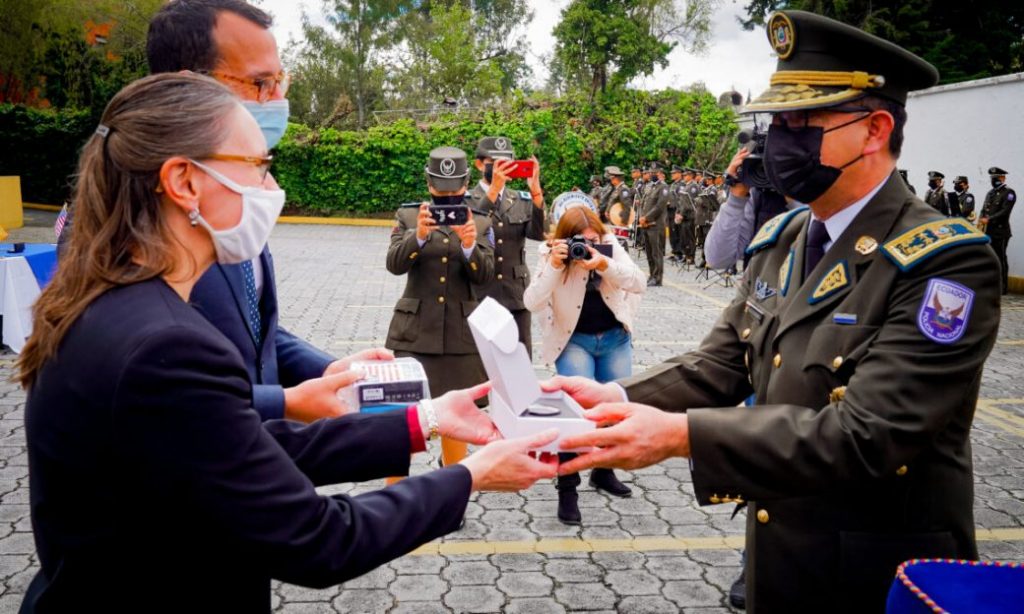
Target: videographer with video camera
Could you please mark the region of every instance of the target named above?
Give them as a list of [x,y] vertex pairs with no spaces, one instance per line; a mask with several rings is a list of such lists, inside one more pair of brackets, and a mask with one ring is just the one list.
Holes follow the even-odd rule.
[[729,189],[729,195],[713,222],[704,244],[704,255],[707,266],[717,270],[733,267],[742,260],[745,266],[749,257],[744,252],[758,228],[775,216],[799,204],[794,201],[787,203],[787,199],[772,188],[765,173],[762,160],[766,135],[755,130],[751,133],[744,130],[737,138],[743,146],[735,154],[726,170],[725,184]]
[[[557,219],[553,236],[541,246],[531,282],[523,296],[528,309],[540,317],[543,343],[540,356],[545,364],[554,363],[559,375],[580,375],[603,383],[631,375],[632,354],[631,343],[632,322],[641,295],[645,290],[645,276],[600,220],[596,212],[586,204],[569,205],[559,217],[557,199],[551,216]],[[557,487],[559,492],[558,518],[565,524],[581,524],[576,488],[580,483],[579,473],[558,477]],[[620,482],[611,469],[594,469],[591,473],[590,484],[620,498],[632,496],[631,490]],[[559,454],[561,462],[569,461],[575,454]]]

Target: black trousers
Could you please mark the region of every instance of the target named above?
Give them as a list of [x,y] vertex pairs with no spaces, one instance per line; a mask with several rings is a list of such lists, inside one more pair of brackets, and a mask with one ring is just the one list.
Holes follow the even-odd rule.
[[645,252],[649,266],[650,278],[660,283],[663,278],[663,273],[665,250],[665,227],[660,224],[653,227],[644,229],[645,239]]
[[696,240],[694,223],[692,221],[685,221],[680,225],[681,249],[683,255],[687,260],[692,262],[695,256]]
[[524,344],[530,357],[532,357],[531,311],[524,309],[519,310],[512,310],[512,314],[518,327],[520,341]]
[[677,256],[682,254],[682,239],[681,224],[675,222],[675,213],[670,211],[668,215],[669,237],[670,252]]
[[991,245],[997,256],[1000,262],[1001,284],[1001,290],[1004,294],[1008,292],[1008,270],[1007,249],[1010,236],[991,236]]

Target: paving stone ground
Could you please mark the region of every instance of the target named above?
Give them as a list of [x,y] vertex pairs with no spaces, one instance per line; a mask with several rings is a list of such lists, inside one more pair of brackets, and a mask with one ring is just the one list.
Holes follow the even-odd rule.
[[[580,492],[583,527],[566,527],[555,519],[556,494],[552,483],[541,483],[519,494],[487,493],[475,495],[468,506],[465,529],[363,576],[323,591],[274,583],[273,608],[280,613],[407,612],[489,612],[534,613],[581,611],[730,613],[726,592],[739,571],[744,515],[732,518],[732,506],[697,507],[686,463],[681,460],[619,475],[634,489],[633,499],[614,499],[583,484]],[[277,271],[282,324],[292,332],[339,356],[383,343],[393,307],[405,281],[384,271],[389,230],[381,228],[279,225],[271,241]],[[1024,366],[1024,297],[1005,297],[998,341],[986,367],[973,439],[976,480],[976,516],[983,560],[1024,561]],[[0,614],[16,611],[37,564],[29,521],[27,464],[23,424],[24,393],[8,381],[15,357],[7,352],[0,361]],[[635,336],[634,369],[641,369],[696,346],[734,290],[694,280],[694,273],[667,267],[665,287],[651,289],[644,298]],[[384,487],[381,480],[356,485],[346,484],[321,489],[326,493],[361,493]],[[413,474],[429,471],[440,451],[434,447],[414,460]],[[543,543],[543,552],[522,552],[525,544]],[[538,364],[538,373],[551,372]]]

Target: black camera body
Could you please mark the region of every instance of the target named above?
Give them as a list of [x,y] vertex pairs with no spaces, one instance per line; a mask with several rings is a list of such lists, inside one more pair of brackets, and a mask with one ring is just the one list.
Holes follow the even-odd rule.
[[754,143],[750,148],[750,153],[742,162],[737,172],[739,181],[749,187],[755,187],[761,189],[766,189],[772,187],[764,168],[763,159],[767,134],[759,130],[755,124],[753,131],[741,131],[736,139],[743,145]]
[[461,226],[467,224],[469,217],[469,209],[467,205],[429,205],[428,209],[438,226]]
[[577,234],[567,240],[568,254],[568,260],[589,260],[593,257],[587,247],[590,247],[607,257],[612,258],[612,245],[597,244],[585,238],[583,235]]

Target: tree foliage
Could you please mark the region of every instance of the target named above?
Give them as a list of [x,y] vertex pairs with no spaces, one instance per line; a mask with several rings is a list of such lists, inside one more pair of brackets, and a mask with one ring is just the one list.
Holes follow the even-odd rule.
[[937,67],[940,73],[940,83],[950,83],[1011,73],[1024,70],[1024,4],[1017,2],[1002,2],[983,0],[967,3],[957,0],[752,0],[744,7],[749,18],[740,21],[748,29],[762,25],[771,12],[784,8],[810,11],[848,23],[893,42],[920,56]]

